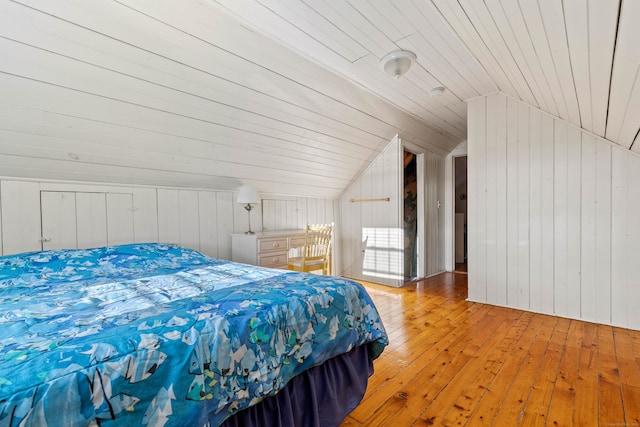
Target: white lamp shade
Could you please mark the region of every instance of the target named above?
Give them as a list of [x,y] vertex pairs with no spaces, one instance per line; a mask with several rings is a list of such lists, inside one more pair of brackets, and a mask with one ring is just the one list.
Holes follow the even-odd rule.
[[239,193],[236,202],[243,204],[255,204],[260,203],[260,197],[257,192],[256,189],[248,185],[244,185],[239,189]]

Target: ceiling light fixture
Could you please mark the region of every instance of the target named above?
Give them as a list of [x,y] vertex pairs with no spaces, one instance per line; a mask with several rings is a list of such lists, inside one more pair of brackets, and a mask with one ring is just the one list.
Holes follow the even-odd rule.
[[407,72],[413,63],[417,59],[416,55],[412,52],[404,50],[399,50],[391,52],[383,57],[380,61],[386,73],[398,79]]
[[431,89],[430,94],[431,97],[437,97],[443,94],[445,90],[445,88],[441,86],[437,87],[435,87]]

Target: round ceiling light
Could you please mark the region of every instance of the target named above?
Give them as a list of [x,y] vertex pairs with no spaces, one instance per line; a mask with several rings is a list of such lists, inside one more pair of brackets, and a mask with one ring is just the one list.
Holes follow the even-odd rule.
[[397,50],[399,51],[394,51],[384,56],[380,61],[386,73],[398,79],[407,72],[413,63],[417,59],[416,55],[412,52],[404,50]]
[[435,87],[430,90],[430,96],[432,97],[436,97],[440,96],[445,92],[445,88],[441,86],[437,86],[439,87]]

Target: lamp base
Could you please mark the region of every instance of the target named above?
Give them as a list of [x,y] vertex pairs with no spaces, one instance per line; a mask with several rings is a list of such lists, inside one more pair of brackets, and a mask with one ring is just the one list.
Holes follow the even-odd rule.
[[256,233],[253,231],[247,231],[243,234],[250,235],[252,235]]

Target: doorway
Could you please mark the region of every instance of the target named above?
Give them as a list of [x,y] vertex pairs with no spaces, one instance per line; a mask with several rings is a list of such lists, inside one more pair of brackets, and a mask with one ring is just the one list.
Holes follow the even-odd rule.
[[404,278],[405,282],[413,280],[418,277],[418,213],[419,206],[418,201],[419,196],[418,179],[418,160],[416,154],[403,149],[403,175],[404,179],[403,190],[403,220],[404,242]]
[[454,157],[454,214],[455,218],[454,225],[454,263],[456,272],[466,273],[467,271],[467,172],[467,156]]

